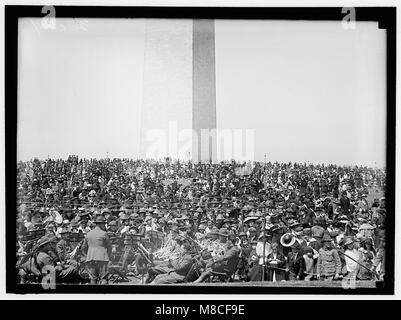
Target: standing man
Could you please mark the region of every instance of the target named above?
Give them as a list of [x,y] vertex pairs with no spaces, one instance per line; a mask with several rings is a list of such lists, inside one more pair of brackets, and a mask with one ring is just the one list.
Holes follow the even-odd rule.
[[328,234],[324,234],[322,239],[323,247],[319,250],[319,254],[317,264],[317,269],[316,271],[318,279],[323,278],[326,280],[337,280],[341,271],[342,264],[337,250],[336,250],[332,244],[332,239]]
[[292,251],[289,253],[288,258],[287,265],[287,269],[289,269],[289,280],[303,280],[303,261],[302,248],[298,241],[294,241],[296,242],[291,246]]
[[106,231],[105,230],[105,217],[98,215],[94,221],[96,227],[87,233],[84,246],[87,247],[87,254],[86,261],[88,266],[88,270],[91,278],[90,284],[107,284],[107,268],[109,261],[109,257],[111,257],[111,243]]

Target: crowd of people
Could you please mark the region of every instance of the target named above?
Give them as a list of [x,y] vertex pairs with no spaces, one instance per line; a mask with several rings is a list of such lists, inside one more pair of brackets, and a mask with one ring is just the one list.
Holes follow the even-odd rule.
[[346,278],[357,280],[383,280],[385,275],[385,227],[386,223],[385,170],[358,166],[317,165],[302,163],[241,162],[199,163],[174,161],[168,158],[161,160],[105,159],[84,159],[70,155],[67,159],[34,160],[17,163],[17,270],[21,284],[39,281],[48,273],[49,267],[54,267],[58,283],[80,283],[105,284],[118,280],[127,281],[136,277],[143,283],[162,284],[188,282],[221,281],[334,281]]

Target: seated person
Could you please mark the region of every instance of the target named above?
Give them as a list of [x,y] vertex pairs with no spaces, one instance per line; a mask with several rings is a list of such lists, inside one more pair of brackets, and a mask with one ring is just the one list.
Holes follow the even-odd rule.
[[[173,270],[174,268],[173,263],[174,265],[174,261],[180,261],[182,257],[181,253],[178,258],[173,261],[170,259],[167,261],[153,261],[153,266],[148,269],[147,274],[145,277],[144,282],[147,283],[151,282],[156,276],[163,274],[165,274]],[[183,244],[187,242],[185,240],[184,242],[181,238],[177,237],[175,241],[176,242],[176,246],[178,245],[182,248],[183,248]]]
[[193,258],[190,252],[192,247],[188,241],[184,241],[182,245],[184,252],[180,258],[173,261],[170,260],[170,264],[171,266],[170,270],[166,273],[161,274],[157,275],[151,284],[168,284],[182,282],[185,278],[191,267],[193,263]]
[[[24,279],[30,271],[38,277],[38,281],[49,275],[49,270],[51,273],[51,268],[54,268],[55,276],[55,283],[77,283],[83,281],[78,272],[76,266],[65,263],[60,263],[55,257],[57,237],[51,236],[46,235],[40,239],[37,244],[36,251],[27,262],[20,267],[20,271],[19,273],[22,279]],[[35,266],[35,268],[30,268],[30,266]]]
[[216,256],[214,261],[212,261],[205,266],[204,270],[198,279],[193,283],[198,283],[203,281],[213,273],[211,272],[218,272],[223,273],[227,272],[227,267],[232,260],[233,259],[237,259],[239,256],[240,250],[235,244],[236,238],[233,234],[227,235],[226,249],[224,255],[220,256]]

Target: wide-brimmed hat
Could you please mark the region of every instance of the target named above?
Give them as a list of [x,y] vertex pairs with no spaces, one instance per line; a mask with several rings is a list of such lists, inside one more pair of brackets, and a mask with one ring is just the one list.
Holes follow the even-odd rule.
[[138,219],[139,217],[139,215],[135,212],[133,213],[128,217],[133,220],[134,219]]
[[295,220],[291,220],[293,221],[289,221],[288,227],[290,228],[294,228],[300,226],[300,222],[299,222]]
[[106,221],[105,218],[101,215],[97,215],[93,222],[94,223],[98,224],[103,223],[107,222]]
[[283,228],[282,227],[282,226],[278,224],[275,224],[270,230],[273,232],[277,231]]
[[108,225],[109,226],[116,226],[117,225],[117,221],[113,220],[109,222]]
[[80,219],[81,218],[90,216],[88,215],[90,214],[86,211],[81,211],[79,214]]
[[121,214],[119,218],[121,219],[119,220],[129,220],[130,218],[127,214],[123,213],[124,214]]
[[244,224],[245,223],[252,220],[257,220],[260,218],[256,216],[248,216],[250,217],[246,217],[244,220]]

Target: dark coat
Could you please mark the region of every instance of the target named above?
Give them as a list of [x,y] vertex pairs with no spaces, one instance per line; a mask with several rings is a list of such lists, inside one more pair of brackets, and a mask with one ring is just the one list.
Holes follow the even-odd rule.
[[341,204],[341,208],[342,207],[345,214],[348,215],[349,215],[350,211],[350,202],[349,198],[344,195],[341,195],[340,200]]
[[269,259],[273,259],[273,253],[270,253],[267,257],[269,269],[268,267],[267,278],[268,281],[273,281],[273,276],[275,272],[276,279],[277,281],[286,280],[286,271],[282,270],[276,268],[281,268],[281,269],[285,268],[286,264],[286,260],[285,256],[281,253],[277,253],[277,259],[281,261],[277,264],[273,264],[269,263]]
[[294,276],[292,277],[297,277],[302,278],[303,274],[303,257],[301,252],[298,252],[298,253],[295,258],[295,254],[292,252],[291,251],[288,255],[287,262],[287,267],[289,270],[289,272]]

